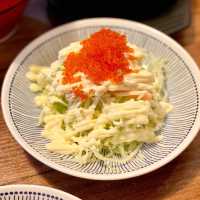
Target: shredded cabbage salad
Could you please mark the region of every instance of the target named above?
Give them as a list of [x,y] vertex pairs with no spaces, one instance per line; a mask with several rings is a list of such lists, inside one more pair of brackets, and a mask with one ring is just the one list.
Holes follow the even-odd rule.
[[[34,101],[36,105],[41,108],[41,113],[39,117],[39,122],[44,128],[42,136],[48,139],[49,143],[46,146],[49,151],[68,155],[72,155],[77,162],[84,164],[98,159],[104,161],[125,162],[133,158],[141,147],[143,143],[155,143],[161,140],[161,136],[157,132],[162,126],[166,116],[172,109],[172,105],[168,102],[165,84],[165,60],[155,57],[149,53],[135,45],[127,43],[128,46],[133,49],[134,60],[129,62],[129,67],[140,70],[128,73],[123,76],[123,80],[119,83],[115,83],[111,80],[107,80],[98,84],[93,83],[83,72],[76,73],[75,76],[79,77],[79,81],[72,83],[67,83],[63,84],[62,80],[65,67],[64,62],[68,55],[72,52],[79,52],[82,47],[81,41],[72,43],[65,48],[59,51],[58,59],[52,63],[50,67],[31,65],[26,77],[31,81],[30,86],[30,91],[37,93]],[[87,98],[81,99],[72,92],[73,88],[81,85],[82,92],[89,94],[91,90],[93,92]]]

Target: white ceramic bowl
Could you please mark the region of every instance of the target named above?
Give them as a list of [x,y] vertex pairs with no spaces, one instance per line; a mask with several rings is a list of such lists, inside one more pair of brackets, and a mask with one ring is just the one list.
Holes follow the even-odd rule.
[[[188,53],[178,44],[173,40],[164,34],[152,28],[142,24],[125,20],[106,18],[82,20],[67,24],[50,31],[42,35],[27,46],[17,57],[10,66],[4,81],[2,93],[2,107],[5,120],[13,136],[24,149],[37,159],[49,166],[64,173],[79,177],[90,179],[107,180],[125,179],[145,174],[159,168],[169,162],[176,157],[189,145],[196,135],[199,129],[200,123],[199,93],[200,89],[200,74],[197,66]],[[48,65],[56,59],[58,51],[70,43],[85,38],[102,27],[108,27],[114,30],[123,31],[128,37],[129,41],[150,51],[158,57],[162,57],[168,60],[167,69],[167,89],[169,94],[169,98],[174,107],[173,111],[169,114],[165,124],[161,131],[163,137],[162,141],[156,144],[147,144],[143,145],[140,155],[125,164],[118,164],[110,163],[111,167],[104,165],[102,161],[98,161],[85,165],[81,165],[71,160],[71,157],[48,152],[45,148],[46,140],[41,137],[41,127],[38,126],[38,117],[40,110],[36,108],[33,102],[34,95],[28,89],[29,81],[24,77],[30,64]]]
[[68,193],[62,192],[64,191],[59,190],[44,186],[34,185],[8,185],[4,186],[0,186],[0,199],[9,200],[33,200],[33,199],[42,200],[82,200]]

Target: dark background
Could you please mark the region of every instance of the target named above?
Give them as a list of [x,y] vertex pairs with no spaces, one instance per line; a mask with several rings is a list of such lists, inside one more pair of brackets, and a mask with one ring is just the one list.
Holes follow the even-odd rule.
[[[116,17],[129,19],[139,21],[145,23],[158,29],[168,34],[170,34],[180,30],[186,27],[190,24],[190,0],[125,0],[119,1],[113,0],[99,0],[94,1],[90,0],[79,1],[59,0],[29,0],[28,6],[25,11],[25,15],[38,19],[43,22],[50,24],[52,26],[54,26],[78,19],[84,18],[95,17]],[[109,1],[109,5],[107,2]]]

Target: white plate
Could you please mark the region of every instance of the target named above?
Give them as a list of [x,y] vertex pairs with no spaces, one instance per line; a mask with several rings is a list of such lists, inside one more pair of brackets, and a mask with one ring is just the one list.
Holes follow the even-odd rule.
[[64,191],[59,190],[44,186],[34,185],[8,185],[4,186],[0,186],[0,199],[3,200],[34,200],[32,199],[42,200],[82,200],[68,193],[62,192]]
[[[97,18],[95,19],[82,20],[67,24],[57,28],[42,35],[27,46],[17,57],[10,66],[4,81],[2,93],[2,107],[5,120],[12,134],[21,146],[34,157],[49,166],[57,170],[71,175],[89,179],[108,180],[124,179],[145,174],[159,168],[169,162],[176,157],[189,145],[196,135],[199,129],[200,123],[199,93],[200,85],[200,76],[198,68],[194,61],[184,49],[173,40],[164,34],[152,28],[142,24],[125,20],[108,18]],[[56,59],[58,51],[70,43],[84,38],[93,32],[98,30],[102,27],[108,27],[118,31],[123,31],[128,37],[129,41],[150,51],[158,57],[162,57],[168,60],[167,71],[168,80],[167,83],[167,89],[169,93],[169,98],[174,107],[173,111],[169,115],[164,126],[161,131],[163,137],[162,141],[156,144],[147,144],[143,145],[140,155],[125,164],[118,164],[110,163],[110,165],[106,165],[101,161],[99,161],[85,165],[81,165],[72,161],[70,157],[48,152],[45,148],[46,140],[41,137],[41,127],[38,126],[38,117],[40,110],[36,108],[33,102],[34,95],[28,89],[29,83],[25,76],[30,64],[48,65]]]

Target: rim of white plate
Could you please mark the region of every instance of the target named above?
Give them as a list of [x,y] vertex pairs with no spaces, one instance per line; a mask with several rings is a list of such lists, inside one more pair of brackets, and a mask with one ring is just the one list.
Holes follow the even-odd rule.
[[39,185],[27,184],[11,184],[13,185],[8,185],[0,186],[0,193],[8,193],[12,191],[18,191],[37,192],[49,194],[56,195],[61,199],[62,198],[66,200],[81,200],[81,199],[73,195],[58,189],[53,188],[46,186]]
[[[200,72],[197,65],[190,55],[174,40],[165,34],[151,27],[144,24],[123,19],[111,18],[92,18],[90,19],[84,19],[76,21],[60,26],[49,31],[43,34],[34,40],[25,47],[18,55],[14,60],[10,66],[6,74],[3,84],[2,90],[1,99],[3,114],[4,118],[9,129],[12,135],[19,144],[30,154],[35,158],[44,164],[50,167],[59,171],[73,176],[87,179],[100,180],[115,180],[126,179],[146,174],[155,170],[165,165],[181,154],[192,141],[197,134],[200,127],[200,115],[197,116],[195,126],[194,124],[193,130],[175,150],[167,156],[159,161],[147,167],[123,174],[115,174],[109,175],[105,174],[92,174],[81,172],[75,171],[77,170],[68,169],[53,162],[42,156],[29,146],[20,135],[15,128],[11,122],[12,121],[9,110],[8,102],[9,90],[11,81],[10,77],[14,74],[21,60],[37,46],[43,42],[52,38],[59,34],[68,30],[82,28],[86,27],[91,26],[91,27],[99,25],[104,26],[115,26],[120,24],[120,27],[122,27],[140,31],[143,32],[148,32],[148,35],[151,35],[155,37],[168,45],[184,59],[191,71],[197,84],[198,91],[200,91]],[[200,106],[197,111],[200,112]],[[200,95],[198,98],[200,99]]]

